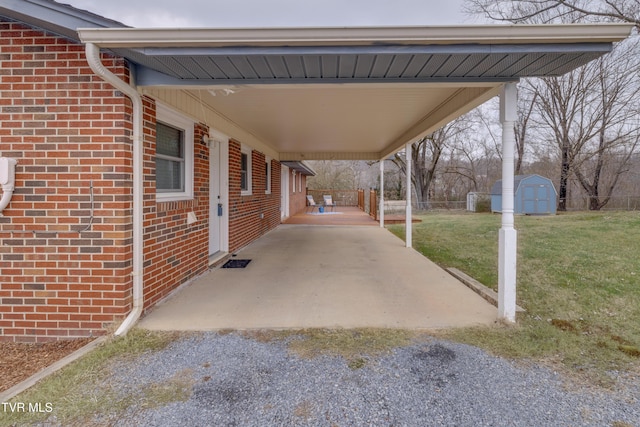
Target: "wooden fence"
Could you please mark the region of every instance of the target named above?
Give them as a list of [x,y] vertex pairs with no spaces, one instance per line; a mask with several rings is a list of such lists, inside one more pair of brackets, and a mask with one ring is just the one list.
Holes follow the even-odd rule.
[[371,189],[369,193],[369,215],[374,219],[377,221],[379,219],[378,216],[377,212],[378,208],[377,198],[377,194],[375,190]]
[[358,190],[358,207],[363,211],[367,213],[375,219],[377,220],[377,192],[373,189],[369,190],[369,195],[370,196],[366,197],[366,190],[362,189]]
[[362,189],[358,189],[358,206],[361,210],[366,212],[365,201],[365,197],[364,190]]

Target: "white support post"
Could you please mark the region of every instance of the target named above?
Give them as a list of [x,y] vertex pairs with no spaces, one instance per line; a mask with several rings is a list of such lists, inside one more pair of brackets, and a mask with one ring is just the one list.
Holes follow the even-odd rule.
[[411,178],[412,176],[412,145],[409,143],[405,145],[406,163],[406,232],[406,247],[411,248],[412,246],[412,213],[411,202],[412,182]]
[[500,120],[502,124],[502,203],[501,226],[499,233],[499,272],[498,295],[498,317],[508,322],[516,322],[516,271],[517,249],[517,232],[514,227],[514,162],[515,142],[514,125],[517,119],[517,83],[506,83],[503,88],[500,99]]
[[379,206],[378,210],[379,214],[379,219],[380,227],[384,228],[384,159],[380,159],[380,183]]

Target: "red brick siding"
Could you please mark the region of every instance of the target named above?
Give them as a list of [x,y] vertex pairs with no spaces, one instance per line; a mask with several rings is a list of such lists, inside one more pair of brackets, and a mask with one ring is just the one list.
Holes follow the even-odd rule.
[[[84,60],[84,46],[17,23],[0,21],[0,156],[17,158],[16,189],[12,201],[0,218],[0,340],[37,341],[102,334],[109,325],[125,317],[132,308],[132,111],[129,99],[93,74]],[[144,98],[144,288],[145,308],[150,307],[177,287],[206,270],[208,261],[209,167],[208,147],[200,141],[207,127],[197,123],[194,128],[194,199],[187,201],[157,203],[155,187],[155,104],[152,99]],[[272,160],[271,193],[265,194],[265,157],[261,152],[252,151],[252,196],[240,196],[240,143],[231,140],[229,148],[230,188],[229,221],[230,251],[235,251],[277,226],[280,220],[280,163]],[[123,59],[103,55],[103,64],[126,81],[130,73]],[[94,219],[90,230],[81,233],[75,232],[87,224],[91,206],[89,185],[92,181],[94,189]],[[191,210],[199,221],[188,226],[186,219]]]
[[[209,132],[205,125],[196,124],[194,128],[194,196],[193,200],[170,202],[156,202],[155,164],[155,151],[156,118],[155,103],[150,99],[145,99],[144,126],[145,141],[144,166],[145,183],[144,188],[144,292],[145,308],[149,308],[180,285],[204,272],[208,267],[209,161],[209,149],[201,138]],[[195,213],[198,222],[187,225],[187,216],[190,211]]]
[[[83,46],[17,23],[0,20],[0,156],[17,158],[16,189],[11,202],[0,218],[0,340],[47,341],[65,337],[77,337],[103,333],[105,326],[124,316],[131,309],[131,189],[132,171],[130,137],[131,129],[131,109],[129,100],[93,74],[85,60]],[[128,68],[122,59],[103,56],[104,64],[121,78],[128,79]],[[91,209],[89,182],[93,182],[95,207],[93,224],[87,232],[74,232],[87,224]]]
[[263,153],[253,150],[251,155],[252,161],[252,195],[241,196],[240,178],[241,156],[241,145],[238,141],[230,140],[229,146],[229,251],[233,252],[245,246],[257,238],[278,226],[280,222],[280,162],[271,160],[271,194],[265,194],[266,188],[266,182],[265,157]]

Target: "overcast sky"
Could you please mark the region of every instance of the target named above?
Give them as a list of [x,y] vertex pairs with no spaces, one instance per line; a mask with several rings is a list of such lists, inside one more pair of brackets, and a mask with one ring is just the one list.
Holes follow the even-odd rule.
[[460,10],[463,0],[323,0],[319,1],[301,0],[56,0],[135,27],[232,27],[315,26],[357,26],[474,24],[473,18],[464,15]]

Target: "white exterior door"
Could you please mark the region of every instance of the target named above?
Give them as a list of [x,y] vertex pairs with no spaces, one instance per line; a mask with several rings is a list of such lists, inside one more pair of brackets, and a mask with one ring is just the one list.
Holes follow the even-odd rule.
[[289,168],[286,166],[281,166],[281,206],[280,208],[281,212],[281,219],[289,218]]
[[222,144],[215,140],[210,142],[209,156],[210,158],[210,184],[209,235],[209,256],[213,255],[221,251],[221,227],[223,216],[223,210],[221,186],[222,178],[221,157],[220,152]]

